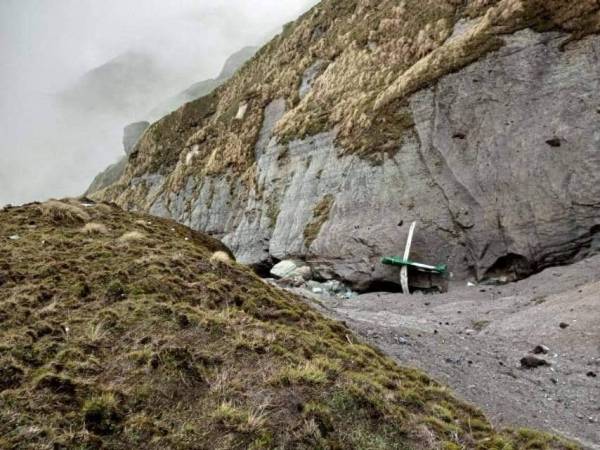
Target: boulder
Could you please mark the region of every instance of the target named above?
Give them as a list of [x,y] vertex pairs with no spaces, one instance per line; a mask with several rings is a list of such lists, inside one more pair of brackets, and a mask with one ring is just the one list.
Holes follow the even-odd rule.
[[273,267],[270,272],[272,275],[278,278],[290,278],[301,277],[304,279],[310,279],[310,268],[306,267],[303,263],[299,261],[289,260],[285,260],[280,262]]
[[550,366],[549,362],[541,358],[535,356],[529,355],[525,357],[523,357],[520,361],[521,367],[527,369],[532,369],[544,366]]
[[542,354],[548,354],[550,350],[547,346],[543,345],[537,345],[532,351],[532,353],[537,355]]

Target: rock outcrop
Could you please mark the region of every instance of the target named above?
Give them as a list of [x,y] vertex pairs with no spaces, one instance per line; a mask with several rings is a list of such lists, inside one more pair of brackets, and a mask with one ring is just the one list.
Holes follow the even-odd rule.
[[189,104],[153,125],[142,139],[122,179],[96,196],[130,208],[168,217],[221,238],[243,263],[259,265],[282,259],[304,259],[321,279],[342,278],[358,289],[366,289],[374,282],[397,280],[394,269],[379,264],[380,256],[401,253],[410,221],[420,222],[411,255],[422,262],[447,263],[456,278],[523,277],[549,266],[573,261],[597,250],[600,227],[600,138],[599,5],[594,1],[580,1],[575,8],[563,1],[510,0],[457,2],[325,1],[287,28],[226,84],[210,95]]
[[86,191],[84,195],[90,195],[107,187],[118,181],[125,171],[127,164],[127,157],[124,156],[120,158],[118,162],[109,166],[103,171],[96,176]]
[[148,122],[143,121],[130,124],[125,127],[123,133],[123,149],[126,156],[122,157],[118,162],[108,167],[102,172],[96,176],[92,183],[87,190],[85,195],[90,195],[105,188],[118,181],[125,171],[128,161],[128,157],[133,151],[140,138],[150,125]]
[[[226,61],[218,77],[196,83],[178,95],[162,103],[148,114],[149,118],[156,120],[173,111],[187,103],[209,94],[215,89],[224,83],[249,59],[255,54],[258,48],[249,46],[244,48],[230,56]],[[127,156],[122,158],[116,163],[111,165],[97,175],[85,194],[90,195],[107,187],[117,182],[124,173],[127,166],[127,158],[133,151],[140,138],[150,125],[146,120],[127,125],[124,130],[123,141],[124,150]]]
[[128,124],[124,129],[123,136],[123,147],[126,155],[129,156],[133,151],[140,139],[143,134],[147,129],[150,125],[150,123],[145,121]]

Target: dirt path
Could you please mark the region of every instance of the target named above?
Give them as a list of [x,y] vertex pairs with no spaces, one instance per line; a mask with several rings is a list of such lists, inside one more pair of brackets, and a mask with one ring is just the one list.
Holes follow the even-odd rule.
[[[525,426],[552,431],[577,440],[589,449],[600,449],[600,255],[570,266],[549,269],[526,280],[503,286],[451,286],[449,293],[439,295],[370,293],[351,300],[318,297],[321,307],[330,315],[345,322],[358,333],[393,357],[401,364],[419,367],[453,388],[457,394],[482,407],[495,424]],[[533,369],[522,369],[519,361],[538,345],[547,346],[548,354],[538,354],[552,365]]]

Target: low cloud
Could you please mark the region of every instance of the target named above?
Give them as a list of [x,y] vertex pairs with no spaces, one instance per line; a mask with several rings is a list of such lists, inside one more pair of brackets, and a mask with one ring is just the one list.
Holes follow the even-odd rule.
[[[122,155],[121,136],[123,126],[144,116],[148,104],[159,103],[198,81],[216,76],[227,57],[244,46],[262,44],[285,24],[315,4],[317,0],[262,0],[250,2],[243,0],[180,0],[167,2],[158,0],[1,0],[0,12],[0,204],[19,203],[56,197],[77,195],[83,192],[95,174]],[[71,89],[88,72],[129,52],[149,56],[162,71],[151,91],[137,108],[122,108],[116,111],[105,111],[99,107],[82,112],[75,112],[58,101],[61,92]],[[128,78],[133,91],[136,81]]]

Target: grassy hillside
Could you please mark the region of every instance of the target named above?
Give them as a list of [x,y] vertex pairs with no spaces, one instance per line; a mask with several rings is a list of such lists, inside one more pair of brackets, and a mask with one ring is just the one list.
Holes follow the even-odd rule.
[[400,368],[376,350],[359,342],[344,325],[327,320],[293,296],[270,286],[231,260],[227,249],[213,239],[166,220],[124,212],[106,204],[83,204],[72,199],[5,209],[0,214],[0,448],[177,448],[212,449],[249,448],[398,449],[443,448],[519,449],[576,448],[557,439],[531,431],[495,432],[480,411],[454,398],[448,390],[417,370]]

